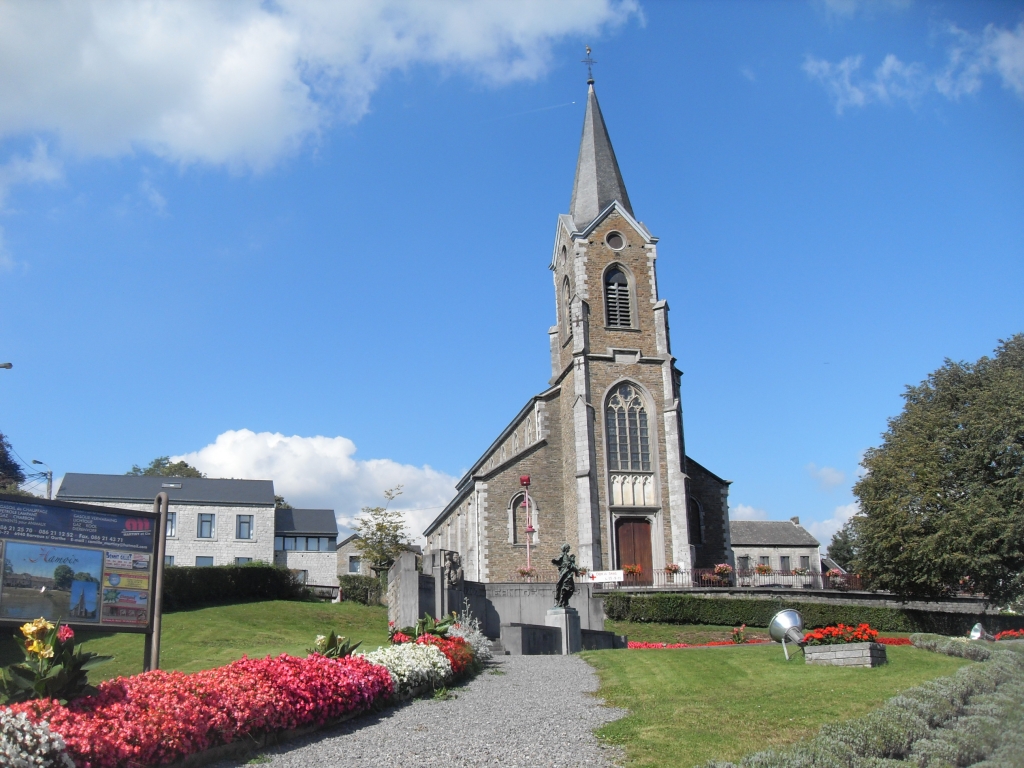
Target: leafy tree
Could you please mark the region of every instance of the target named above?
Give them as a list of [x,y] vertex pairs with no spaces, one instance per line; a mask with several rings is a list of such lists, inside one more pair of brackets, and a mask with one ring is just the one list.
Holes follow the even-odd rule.
[[845,570],[850,570],[856,554],[856,535],[855,524],[852,518],[846,522],[842,528],[835,533],[827,549],[828,556]]
[[125,474],[133,476],[158,476],[203,478],[207,476],[194,467],[183,461],[171,463],[169,456],[162,456],[155,459],[145,468],[135,465]]
[[61,590],[69,590],[74,577],[74,572],[72,568],[66,564],[60,564],[55,568],[53,577],[54,579],[54,589]]
[[279,495],[275,495],[275,507],[279,509],[292,509],[293,507],[286,500],[283,496]]
[[1005,603],[1024,596],[1024,352],[1024,334],[1000,342],[993,358],[983,357],[974,364],[948,360],[919,385],[906,388],[903,413],[890,420],[882,446],[868,450],[862,463],[868,473],[853,487],[864,513],[856,518],[857,551],[853,564],[873,588],[888,589],[903,597],[946,595],[960,590],[984,594],[990,602]]
[[402,486],[398,484],[395,488],[384,491],[384,495],[387,503],[383,506],[361,508],[361,517],[357,519],[356,529],[359,537],[355,543],[362,556],[367,558],[375,570],[386,570],[408,546],[408,536],[403,518],[399,512],[388,509],[389,503],[402,494]]
[[98,583],[99,580],[94,576],[87,572],[78,572],[73,575],[73,579],[79,581]]
[[7,493],[18,492],[18,486],[25,481],[25,474],[19,462],[12,456],[13,450],[9,441],[6,436],[0,433],[0,492]]

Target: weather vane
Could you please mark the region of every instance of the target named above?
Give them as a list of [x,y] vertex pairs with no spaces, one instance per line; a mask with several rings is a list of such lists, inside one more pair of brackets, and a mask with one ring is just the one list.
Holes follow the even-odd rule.
[[588,66],[588,84],[593,84],[594,80],[592,72],[592,65],[598,62],[591,57],[591,49],[589,45],[585,46],[586,52],[586,58],[580,61]]

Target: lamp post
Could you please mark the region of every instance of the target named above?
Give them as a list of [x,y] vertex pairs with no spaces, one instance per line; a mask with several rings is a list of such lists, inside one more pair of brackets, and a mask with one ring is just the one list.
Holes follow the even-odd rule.
[[52,481],[53,473],[51,468],[44,462],[34,459],[31,462],[36,465],[40,465],[44,466],[48,469],[45,473],[47,477],[47,499],[52,499]]
[[532,524],[531,508],[529,502],[530,475],[524,475],[520,477],[520,483],[524,490],[524,499],[522,503],[526,510],[526,525],[525,529],[526,537],[527,567],[527,571],[531,570],[531,538],[535,530]]
[[12,363],[8,362],[4,362],[6,363],[0,363],[0,369],[10,369],[13,367]]

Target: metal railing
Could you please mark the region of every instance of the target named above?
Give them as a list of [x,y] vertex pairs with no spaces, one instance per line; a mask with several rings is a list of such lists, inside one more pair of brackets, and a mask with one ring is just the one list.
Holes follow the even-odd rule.
[[320,599],[333,600],[337,598],[339,590],[339,586],[304,584],[305,588],[311,591],[314,596]]
[[671,572],[659,569],[652,573],[626,574],[622,583],[599,583],[594,586],[601,589],[664,588],[691,589],[720,588],[779,588],[853,590],[862,590],[861,577],[851,574],[832,576],[818,572],[800,573],[775,571],[767,573],[750,570],[736,571],[727,575],[716,574],[713,569],[687,569]]

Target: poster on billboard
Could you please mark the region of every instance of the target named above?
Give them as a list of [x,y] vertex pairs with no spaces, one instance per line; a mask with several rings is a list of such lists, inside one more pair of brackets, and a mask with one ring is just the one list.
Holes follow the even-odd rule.
[[70,624],[128,631],[145,631],[151,626],[156,542],[159,517],[155,513],[0,495],[0,556],[3,566],[0,576],[0,624],[18,624],[41,617],[54,621],[58,619]]

